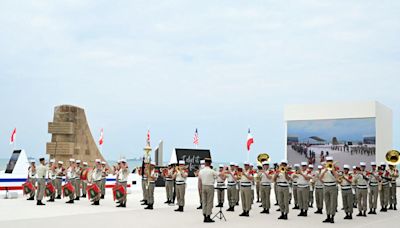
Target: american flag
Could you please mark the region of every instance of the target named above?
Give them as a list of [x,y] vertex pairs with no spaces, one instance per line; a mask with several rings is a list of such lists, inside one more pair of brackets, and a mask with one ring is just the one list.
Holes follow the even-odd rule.
[[198,129],[196,128],[193,142],[196,146],[197,145],[199,144],[199,140]]

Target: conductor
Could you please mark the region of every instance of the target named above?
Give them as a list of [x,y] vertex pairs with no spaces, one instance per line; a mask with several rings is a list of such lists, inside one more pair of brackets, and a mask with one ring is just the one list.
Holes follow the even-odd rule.
[[216,222],[210,218],[212,212],[214,196],[214,184],[217,177],[217,172],[212,169],[211,168],[211,158],[205,158],[205,167],[199,171],[199,180],[202,187],[202,192],[201,190],[202,198],[202,204],[203,208],[202,208],[204,219],[203,223],[209,223]]

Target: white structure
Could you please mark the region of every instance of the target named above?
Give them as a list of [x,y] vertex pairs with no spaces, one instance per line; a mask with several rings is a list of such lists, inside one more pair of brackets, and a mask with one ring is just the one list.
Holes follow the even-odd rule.
[[[287,139],[287,125],[288,121],[311,120],[347,119],[352,118],[375,118],[376,138],[376,160],[378,163],[384,161],[386,152],[392,149],[393,137],[392,110],[376,101],[369,101],[367,102],[341,103],[331,103],[316,105],[290,105],[285,107],[284,119],[285,121],[285,143]],[[285,155],[287,159],[287,148],[285,145]]]

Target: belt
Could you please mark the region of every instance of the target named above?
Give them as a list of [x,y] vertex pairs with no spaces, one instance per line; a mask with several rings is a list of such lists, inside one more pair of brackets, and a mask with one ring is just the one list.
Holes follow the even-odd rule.
[[239,184],[243,187],[251,187],[251,183],[249,182],[242,182]]
[[351,186],[342,186],[341,189],[344,190],[351,190],[352,189]]
[[228,186],[236,186],[236,183],[234,182],[228,182]]
[[166,181],[173,181],[173,179],[166,179]]
[[388,185],[390,183],[388,182],[382,182],[382,185]]
[[357,185],[357,188],[360,189],[366,189],[369,187],[366,185]]
[[310,186],[308,185],[298,185],[298,188],[308,188]]
[[370,186],[374,187],[379,185],[377,184],[379,183],[370,183]]
[[183,181],[176,181],[176,185],[184,185],[186,183]]
[[323,186],[317,186],[314,188],[319,189],[323,189]]
[[332,186],[336,186],[336,182],[324,182],[324,186],[328,186],[328,187]]
[[271,184],[269,183],[261,183],[262,186],[271,186]]

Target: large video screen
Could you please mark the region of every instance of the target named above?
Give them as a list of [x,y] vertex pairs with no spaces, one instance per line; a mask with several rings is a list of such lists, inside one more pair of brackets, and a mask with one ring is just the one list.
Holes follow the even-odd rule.
[[306,161],[311,164],[318,165],[325,160],[327,156],[332,156],[341,168],[345,163],[352,166],[359,165],[360,160],[368,163],[375,161],[376,137],[375,118],[358,118],[354,119],[342,119],[320,120],[287,121],[287,158],[290,164],[294,164]]

